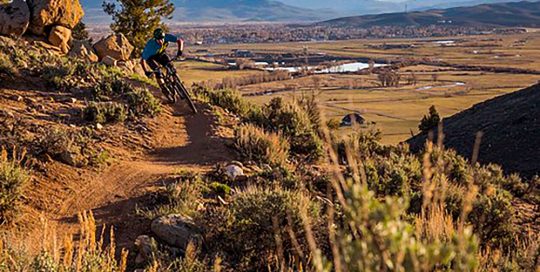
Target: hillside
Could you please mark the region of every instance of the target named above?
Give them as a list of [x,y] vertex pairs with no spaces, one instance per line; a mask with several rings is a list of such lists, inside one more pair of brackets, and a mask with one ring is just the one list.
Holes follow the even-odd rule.
[[540,2],[530,2],[524,1],[520,2],[495,4],[487,4],[470,7],[461,7],[446,9],[438,9],[405,13],[391,13],[375,15],[355,16],[335,19],[318,23],[316,24],[322,26],[347,27],[395,26],[420,26],[440,24],[444,23],[448,25],[467,26],[517,27],[515,26],[536,27],[540,26]]
[[[172,21],[177,22],[216,22],[225,21],[229,22],[252,21],[285,21],[289,22],[314,21],[331,18],[337,16],[337,13],[327,11],[323,12],[307,8],[302,8],[285,4],[279,1],[265,0],[200,0],[196,1],[190,0],[174,0],[175,10]],[[101,8],[101,4],[95,1],[85,0],[81,1],[87,12],[86,21],[92,23],[103,23],[104,14]]]
[[[476,105],[469,109],[443,120],[445,139],[445,146],[454,149],[460,154],[467,158],[471,158],[476,133],[481,130],[483,134],[479,151],[479,162],[500,164],[509,173],[518,172],[525,176],[529,177],[540,173],[540,149],[538,145],[540,141],[540,85],[536,85],[507,95],[498,97]],[[418,135],[407,141],[415,152],[420,150],[426,140],[426,135]]]

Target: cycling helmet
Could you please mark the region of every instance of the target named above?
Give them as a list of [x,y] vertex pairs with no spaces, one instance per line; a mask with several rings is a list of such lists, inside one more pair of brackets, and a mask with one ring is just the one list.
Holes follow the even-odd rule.
[[154,38],[159,40],[160,39],[164,39],[165,37],[165,33],[162,28],[157,28],[154,32],[153,34]]

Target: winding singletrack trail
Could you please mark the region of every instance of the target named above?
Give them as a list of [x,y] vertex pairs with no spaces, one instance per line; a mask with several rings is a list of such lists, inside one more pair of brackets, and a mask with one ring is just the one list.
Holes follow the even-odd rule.
[[150,187],[158,185],[163,179],[181,169],[199,172],[207,171],[217,163],[230,160],[232,157],[223,140],[216,136],[214,118],[207,110],[193,116],[185,105],[175,105],[173,109],[168,105],[156,121],[152,139],[155,143],[154,149],[134,159],[128,158],[118,160],[95,177],[85,181],[80,188],[76,188],[74,193],[58,208],[56,221],[58,233],[74,233],[78,230],[77,219],[77,214],[84,211],[93,211],[97,225],[114,226],[117,234],[116,239],[119,247],[130,247],[137,236],[149,228],[134,215],[138,203]]

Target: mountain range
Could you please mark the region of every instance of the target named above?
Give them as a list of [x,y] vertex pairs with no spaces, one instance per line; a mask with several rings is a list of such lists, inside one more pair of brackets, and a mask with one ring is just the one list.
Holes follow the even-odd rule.
[[[404,1],[360,0],[282,0],[278,1],[274,0],[171,0],[176,8],[173,18],[174,22],[227,22],[260,21],[309,22],[313,22],[346,16],[387,13],[409,11],[415,11],[477,5],[487,3],[508,2],[512,0],[408,0]],[[101,7],[103,1],[89,0],[80,0],[86,12],[85,22],[90,23],[110,23],[110,17],[104,14]]]
[[518,26],[529,27],[540,27],[540,2],[531,2],[523,1],[517,2],[479,5],[471,7],[462,7],[446,9],[436,9],[425,11],[393,13],[347,17],[335,19],[316,24],[322,26],[345,27],[399,26],[420,26],[438,24],[443,23],[462,26],[467,26],[512,27]]

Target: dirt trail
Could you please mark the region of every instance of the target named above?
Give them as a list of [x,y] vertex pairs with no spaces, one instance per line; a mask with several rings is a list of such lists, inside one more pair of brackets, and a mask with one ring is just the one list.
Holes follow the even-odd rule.
[[91,180],[85,181],[83,186],[75,191],[58,209],[57,214],[58,229],[63,233],[75,233],[77,229],[76,215],[80,212],[92,210],[98,224],[114,225],[117,232],[117,241],[119,246],[129,247],[136,237],[147,228],[139,223],[134,215],[137,204],[143,196],[147,188],[157,185],[162,179],[180,169],[187,169],[198,172],[209,170],[216,163],[230,160],[231,156],[229,151],[222,140],[215,136],[213,116],[207,112],[192,115],[182,104],[173,108],[167,107],[155,124],[154,132],[152,137],[156,147],[151,151],[134,159],[119,160]]

